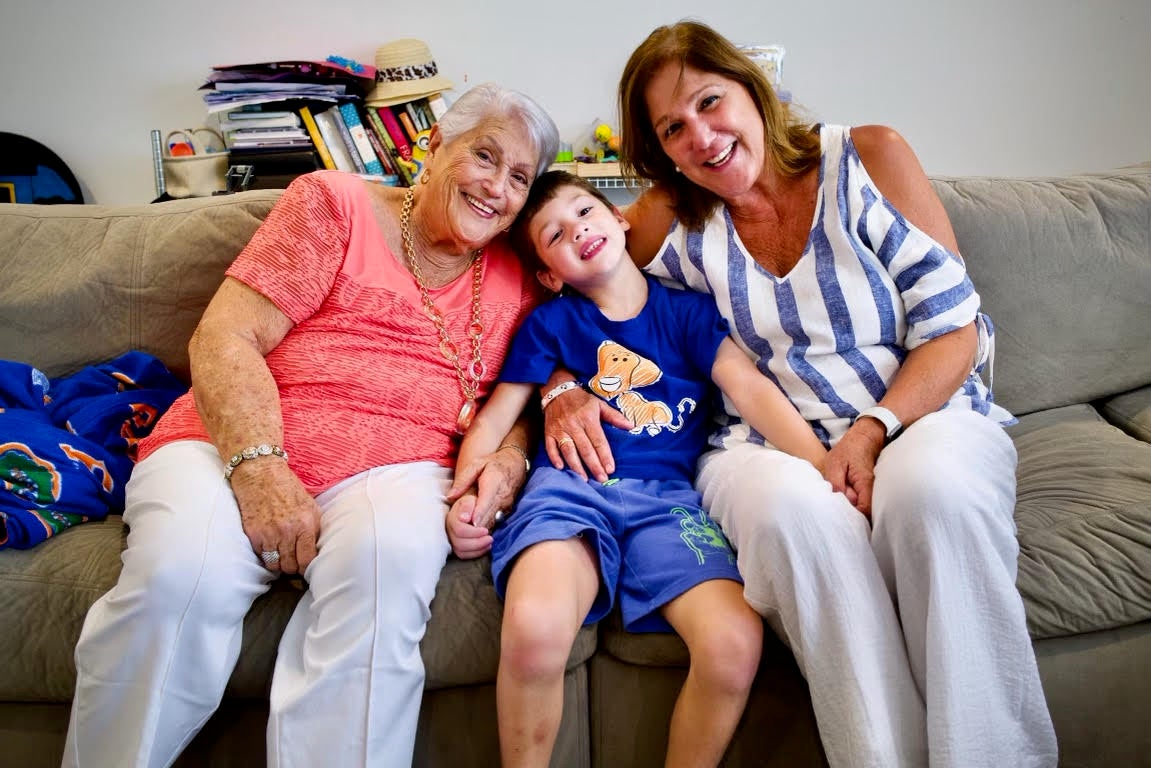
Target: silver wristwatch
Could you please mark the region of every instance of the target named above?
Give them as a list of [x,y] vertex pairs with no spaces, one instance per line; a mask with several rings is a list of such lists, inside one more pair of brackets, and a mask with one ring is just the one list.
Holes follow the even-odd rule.
[[865,417],[870,417],[875,419],[883,425],[886,433],[886,437],[888,441],[895,439],[904,427],[898,417],[889,409],[879,405],[875,405],[864,410],[857,416],[856,421]]

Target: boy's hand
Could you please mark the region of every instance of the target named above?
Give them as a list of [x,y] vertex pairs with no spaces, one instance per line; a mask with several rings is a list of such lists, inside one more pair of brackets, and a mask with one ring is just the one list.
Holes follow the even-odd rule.
[[445,520],[445,526],[454,554],[461,559],[473,559],[481,556],[491,550],[492,540],[489,528],[473,524],[473,519],[476,509],[476,496],[470,493],[461,497],[450,507]]

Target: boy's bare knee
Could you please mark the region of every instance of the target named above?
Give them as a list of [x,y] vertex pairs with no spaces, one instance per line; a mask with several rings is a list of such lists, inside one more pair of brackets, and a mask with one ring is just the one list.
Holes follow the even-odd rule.
[[545,605],[526,602],[506,605],[501,634],[501,666],[506,665],[509,672],[519,679],[540,679],[563,674],[575,635],[567,621],[558,616]]
[[689,644],[692,667],[700,680],[715,690],[733,693],[746,692],[752,685],[758,669],[763,645],[763,621],[748,605],[745,610],[729,611],[713,617],[707,630],[697,634]]

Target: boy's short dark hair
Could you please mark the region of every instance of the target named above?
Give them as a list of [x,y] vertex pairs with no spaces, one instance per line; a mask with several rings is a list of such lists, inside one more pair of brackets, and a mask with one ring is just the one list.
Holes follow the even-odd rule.
[[531,221],[547,203],[555,197],[560,189],[570,186],[577,187],[602,203],[611,211],[615,207],[606,196],[587,179],[562,170],[552,170],[544,173],[533,182],[526,201],[512,225],[510,232],[511,243],[524,264],[532,274],[547,268],[540,259],[529,232],[529,226]]

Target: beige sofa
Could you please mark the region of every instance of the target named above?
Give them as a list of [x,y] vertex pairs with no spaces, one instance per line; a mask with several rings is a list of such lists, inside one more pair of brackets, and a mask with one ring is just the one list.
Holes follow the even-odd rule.
[[[1151,167],[1091,176],[1021,180],[974,178],[935,179],[970,270],[999,332],[994,385],[998,401],[1023,417],[1011,431],[1020,453],[1017,519],[1021,546],[1019,580],[1065,766],[1151,766],[1151,339]],[[223,272],[267,213],[279,193],[262,191],[134,207],[0,205],[0,357],[30,362],[54,377],[133,348],[155,353],[186,377],[186,340]],[[0,550],[0,765],[27,768],[59,765],[74,680],[72,650],[88,606],[116,581],[125,530],[118,517],[76,527],[28,551]],[[565,712],[555,766],[613,768],[662,765],[667,721],[688,660],[684,646],[674,635],[628,635],[613,618],[580,634],[568,664]],[[500,612],[486,560],[449,563],[437,592],[423,649],[428,675],[417,746],[418,767],[498,765],[494,694]],[[283,579],[255,605],[246,622],[243,649],[220,710],[177,764],[183,766],[250,766],[262,764],[266,696],[278,635],[299,595],[299,584]],[[786,648],[770,634],[751,703],[724,763],[729,766],[816,766],[825,764],[804,682]]]

